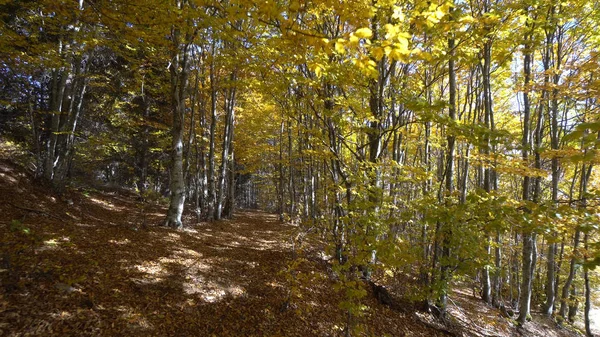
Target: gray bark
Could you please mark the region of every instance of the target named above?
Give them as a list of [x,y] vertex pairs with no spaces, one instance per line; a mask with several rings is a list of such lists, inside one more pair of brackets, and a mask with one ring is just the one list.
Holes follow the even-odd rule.
[[[445,223],[441,225],[441,232],[443,236],[441,247],[442,259],[440,266],[440,282],[442,287],[439,299],[439,303],[442,311],[444,317],[447,306],[448,292],[448,288],[451,276],[450,273],[451,266],[449,262],[451,252],[450,243],[451,245],[452,229],[449,223]],[[457,93],[455,61],[454,57],[455,51],[455,41],[453,33],[450,33],[447,41],[449,54],[448,68],[449,90],[449,106],[448,111],[450,120],[456,120],[456,97]],[[448,198],[448,202],[450,202],[450,197],[454,190],[454,164],[455,142],[455,136],[448,132],[447,139],[447,156],[445,182],[446,193]],[[453,16],[453,9],[449,15]]]
[[[54,70],[52,75],[50,103],[51,121],[50,120],[49,130],[50,134],[46,146],[46,154],[44,164],[44,178],[48,181],[53,182],[56,163],[56,154],[61,121],[61,116],[63,109],[63,100],[68,76],[68,72],[63,68],[60,70]],[[62,53],[62,43],[60,43],[59,53]]]
[[[553,314],[556,297],[556,288],[557,282],[555,254],[557,247],[555,242],[549,241],[547,258],[546,289],[546,301],[543,307],[543,313],[549,316]],[[554,85],[552,93],[550,115],[550,133],[551,147],[554,151],[559,149],[558,99],[558,91],[557,87],[559,83],[560,75],[556,72],[552,79]],[[558,186],[560,175],[559,160],[555,155],[551,161],[551,198],[554,205],[558,205]],[[555,65],[554,67],[557,71],[559,69],[562,61],[562,46],[560,34],[558,36]],[[551,48],[552,44],[552,36],[547,36],[547,48]],[[549,65],[545,65],[545,68],[549,68]]]
[[[573,253],[570,263],[569,273],[562,290],[561,304],[559,313],[561,317],[566,318],[572,317],[570,309],[568,314],[569,305],[566,299],[569,297],[573,299],[572,293],[575,292],[573,281],[575,277],[576,269],[578,248],[581,232],[580,228],[577,228],[574,236]],[[585,207],[586,203],[587,186],[589,177],[591,175],[592,165],[583,165],[581,172],[579,194],[581,202],[580,207]],[[572,296],[569,296],[570,292]]]
[[576,261],[575,254],[576,254],[580,239],[580,233],[581,233],[579,229],[577,229],[574,236],[573,253],[574,256],[571,259],[569,269],[569,273],[562,289],[561,304],[559,314],[561,317],[566,318],[567,314],[568,306],[567,300],[569,297],[569,292],[570,292],[575,275],[575,269]]
[[[492,99],[490,78],[491,66],[491,41],[487,40],[483,48],[483,64],[482,75],[484,103],[484,119],[486,127],[491,131],[493,129],[491,124],[492,108]],[[483,268],[483,280],[482,299],[489,304],[493,302],[492,289],[492,282],[490,278],[490,274],[488,266]],[[484,172],[484,190],[489,194],[492,190],[492,178],[493,174],[491,171],[490,163],[488,163]],[[485,155],[489,157],[491,148],[490,137],[486,136],[485,138],[486,142],[484,150]],[[488,256],[491,256],[491,248],[490,246],[491,238],[488,234],[487,241],[487,245],[486,249]],[[494,276],[494,285],[499,284],[499,269],[497,269]],[[486,12],[488,6],[487,1],[485,2]]]
[[[183,160],[183,152],[185,111],[185,94],[187,86],[188,74],[188,52],[189,42],[182,46],[180,44],[180,32],[178,28],[173,28],[172,36],[175,47],[174,54],[169,68],[171,80],[172,118],[173,125],[171,131],[172,140],[171,151],[170,188],[171,192],[169,208],[167,214],[165,225],[177,228],[182,226],[181,219],[184,207],[185,199],[185,186]],[[191,38],[187,35],[186,40]]]
[[209,135],[209,152],[208,156],[207,191],[207,216],[208,220],[213,220],[215,213],[217,195],[216,190],[215,163],[216,134],[217,112],[217,88],[215,71],[214,57],[216,53],[215,48],[215,42],[213,38],[212,49],[212,55],[209,72],[210,84],[211,106],[210,110],[211,112],[211,121]]
[[[519,314],[517,321],[520,325],[524,324],[526,320],[530,317],[531,293],[532,289],[533,251],[533,243],[534,237],[530,230],[525,230],[522,239],[523,244],[522,251],[522,282],[520,287],[519,310]],[[527,163],[529,159],[530,135],[530,104],[528,90],[531,77],[531,68],[532,56],[531,51],[527,50],[530,46],[526,43],[525,47],[524,64],[524,84],[525,90],[523,93],[523,102],[524,106],[523,119],[522,157],[524,162]],[[530,200],[530,176],[523,176],[523,194],[522,199],[526,201]]]
[[234,108],[235,104],[236,90],[234,86],[234,82],[236,78],[235,72],[230,75],[230,87],[227,91],[225,102],[225,107],[226,115],[223,138],[223,143],[221,155],[221,161],[218,184],[216,192],[217,194],[217,200],[214,218],[217,220],[221,219],[223,210],[223,206],[226,194],[225,185],[227,178],[227,168],[231,161],[230,154],[230,145],[232,141],[235,112]]

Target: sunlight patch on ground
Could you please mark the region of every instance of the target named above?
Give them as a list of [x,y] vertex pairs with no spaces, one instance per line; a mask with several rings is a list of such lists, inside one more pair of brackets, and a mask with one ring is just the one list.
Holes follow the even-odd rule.
[[155,261],[147,261],[139,265],[134,266],[133,269],[145,274],[143,279],[133,279],[136,283],[143,284],[153,284],[161,282],[163,279],[169,275],[162,264]]
[[74,315],[67,311],[59,311],[61,312],[52,313],[51,312],[50,317],[61,320],[67,320],[73,317],[73,316]]
[[180,265],[185,268],[189,269],[193,269],[199,271],[207,271],[211,270],[212,266],[203,262],[206,262],[206,260],[200,261],[197,259],[190,258],[172,257],[162,257],[157,261],[163,266],[169,264],[173,264]]
[[254,261],[248,261],[246,262],[244,263],[252,268],[255,268],[256,267],[260,264],[259,263]]
[[47,245],[51,246],[55,246],[60,244],[59,240],[55,239],[52,239],[44,241],[44,244]]
[[177,250],[177,255],[182,256],[201,257],[202,255],[202,254],[194,250],[185,248],[182,248]]
[[131,308],[123,306],[118,306],[117,311],[121,312],[120,318],[126,321],[131,328],[135,328],[139,329],[146,330],[153,328],[152,324],[141,314],[135,311]]
[[232,247],[224,245],[214,246],[216,245],[214,245],[209,246],[213,249],[218,250],[229,250],[233,249]]
[[43,246],[40,247],[35,250],[38,252],[50,250],[55,250],[61,248],[62,243],[68,243],[70,242],[70,238],[65,236],[66,237],[54,238],[50,239],[43,242]]
[[276,240],[271,240],[259,239],[255,241],[258,242],[262,245],[260,246],[269,247],[273,247],[277,245],[280,242]]
[[155,213],[145,213],[146,216],[159,217],[159,218],[164,216],[164,213],[160,213],[159,212]]
[[159,259],[160,264],[178,264],[184,267],[185,280],[182,284],[184,292],[188,295],[198,295],[204,302],[213,303],[217,302],[227,296],[231,296],[235,297],[243,295],[247,290],[237,285],[227,285],[222,283],[207,279],[214,266],[221,266],[229,260],[221,258],[202,258],[202,253],[189,249],[182,248],[177,250],[173,255],[167,258],[164,257]]
[[92,197],[88,197],[88,199],[94,203],[99,205],[104,208],[110,210],[115,210],[119,211],[125,209],[122,207],[118,207],[111,203],[104,200],[99,199]]
[[12,185],[18,183],[18,180],[13,177],[10,176],[4,173],[0,173],[0,177],[3,181],[7,182]]
[[206,302],[210,303],[214,303],[221,299],[221,298],[225,297],[226,293],[223,289],[209,289],[202,294],[202,299]]
[[163,240],[167,242],[175,243],[181,240],[181,236],[180,235],[176,233],[171,232],[165,236],[164,235]]
[[284,287],[281,283],[274,281],[272,281],[266,284],[274,288],[284,288]]
[[203,302],[214,303],[227,296],[237,297],[246,293],[246,291],[243,287],[235,285],[228,286],[211,280],[207,280],[203,275],[199,275],[196,273],[192,273],[188,272],[185,277],[186,281],[182,284],[184,292],[188,295],[199,295]]
[[74,215],[73,214],[69,212],[66,212],[64,213],[72,219],[76,221],[80,221],[81,219],[81,217]]
[[107,242],[117,245],[125,245],[130,243],[130,240],[128,239],[116,240],[112,239]]

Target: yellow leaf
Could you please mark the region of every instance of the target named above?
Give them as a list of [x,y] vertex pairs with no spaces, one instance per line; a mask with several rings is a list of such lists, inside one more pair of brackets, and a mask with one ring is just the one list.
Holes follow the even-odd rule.
[[322,69],[320,65],[316,65],[314,71],[317,78],[320,78],[322,73]]
[[335,42],[335,51],[339,54],[344,54],[345,52],[345,48],[343,43],[343,40],[339,39],[339,40]]
[[381,60],[384,55],[384,49],[380,47],[375,47],[371,49],[371,53],[372,55],[377,61]]
[[448,13],[449,13],[451,7],[455,7],[454,6],[453,4],[449,2],[446,2],[440,6],[438,10],[439,11],[443,13],[444,15]]
[[403,37],[399,37],[398,39],[398,43],[393,45],[399,49],[399,52],[406,54],[409,53],[409,44],[408,39],[407,39]]
[[445,15],[446,13],[440,9],[439,9],[437,10],[436,10],[434,14],[435,16],[438,20],[442,19]]
[[356,37],[361,38],[369,38],[372,36],[372,32],[371,29],[367,28],[359,28],[354,34]]
[[461,17],[459,21],[465,23],[470,23],[474,22],[474,18],[470,15],[466,15],[466,16]]
[[386,31],[386,33],[385,38],[389,40],[394,38],[398,33],[398,27],[391,24],[386,24],[384,27]]
[[427,15],[427,20],[426,22],[427,26],[431,27],[436,24],[440,21],[435,15],[429,15],[428,17]]
[[389,58],[393,60],[404,62],[407,61],[407,56],[409,53],[409,51],[407,50],[402,50],[398,48],[394,48],[390,51],[389,55]]
[[397,6],[394,5],[394,11],[392,15],[392,18],[397,19],[400,21],[403,21],[404,19],[404,15],[402,12],[402,11],[401,7]]
[[389,54],[389,58],[396,61],[400,60],[401,56],[402,56],[398,51],[398,50],[394,48],[393,50],[392,48]]

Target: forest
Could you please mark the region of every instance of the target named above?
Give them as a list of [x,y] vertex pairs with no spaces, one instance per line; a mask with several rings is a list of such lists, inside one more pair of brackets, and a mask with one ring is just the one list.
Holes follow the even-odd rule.
[[[42,335],[357,336],[490,336],[495,335],[591,336],[600,334],[600,277],[600,174],[600,75],[600,3],[589,0],[81,0],[4,0],[0,2],[0,308],[0,336]],[[513,330],[490,332],[496,322],[458,328],[466,296],[477,312],[490,312]],[[224,290],[207,280],[220,270],[222,279],[251,275]],[[388,330],[386,324],[409,321],[425,330]],[[542,320],[556,334],[531,330]],[[108,305],[119,298],[131,295],[131,304]],[[316,296],[328,303],[321,312]]]

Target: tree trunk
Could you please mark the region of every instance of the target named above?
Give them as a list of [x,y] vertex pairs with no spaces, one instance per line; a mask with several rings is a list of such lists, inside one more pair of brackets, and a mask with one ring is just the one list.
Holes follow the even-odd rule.
[[[584,277],[585,297],[584,320],[585,329],[587,337],[593,337],[590,324],[591,296],[591,290],[589,276],[589,271],[587,266],[584,266]],[[588,249],[588,238],[589,234],[586,232],[584,236],[584,249],[587,253]]]
[[[491,131],[493,129],[491,121],[493,112],[492,109],[492,99],[490,75],[491,69],[491,45],[490,36],[485,43],[483,49],[483,64],[482,75],[484,103],[484,119],[486,127]],[[484,173],[484,190],[489,194],[492,190],[493,187],[492,180],[493,173],[489,161],[491,146],[490,137],[486,135],[485,138],[486,143],[484,149],[487,164]],[[490,277],[489,267],[483,267],[483,280],[482,299],[489,304],[493,302],[492,283]],[[491,238],[489,234],[486,239],[487,243],[486,250],[488,256],[491,256]],[[496,270],[494,277],[494,285],[499,284],[499,270]],[[485,5],[485,11],[488,12],[488,4],[486,0]]]
[[211,119],[209,139],[208,170],[207,176],[208,184],[207,220],[213,220],[215,213],[217,196],[216,191],[215,162],[215,152],[217,113],[217,87],[214,60],[216,44],[213,38],[212,47],[212,55],[209,72],[211,101]]
[[[170,181],[171,198],[165,225],[177,228],[181,227],[182,223],[181,219],[184,207],[185,199],[185,187],[183,161],[183,143],[184,141],[183,126],[185,118],[185,93],[187,85],[188,73],[188,49],[189,43],[181,47],[179,42],[180,36],[179,29],[173,28],[173,39],[176,48],[173,56],[173,60],[169,68],[171,77],[172,113],[172,139]],[[185,39],[189,39],[188,35]]]
[[[451,245],[452,229],[450,224],[446,223],[441,225],[441,232],[443,236],[441,249],[442,257],[440,265],[440,276],[441,290],[439,300],[439,304],[442,311],[442,317],[445,316],[447,306],[448,288],[451,276],[450,273],[451,266],[449,261],[451,252]],[[447,41],[449,54],[448,68],[449,88],[449,106],[448,111],[450,120],[456,120],[456,97],[457,93],[455,61],[454,57],[455,51],[455,41],[453,33],[450,33]],[[447,206],[450,206],[452,194],[454,190],[454,164],[455,142],[455,137],[448,129],[447,142],[447,155],[445,183],[446,193],[447,198],[446,201]],[[454,15],[452,9],[449,14],[450,16]]]
[[[50,101],[50,109],[51,115],[49,128],[48,129],[50,134],[46,146],[46,154],[44,164],[44,177],[48,182],[53,182],[56,162],[56,154],[58,143],[58,137],[60,129],[63,102],[68,73],[63,67],[61,70],[54,70],[52,76],[52,85]],[[59,53],[62,53],[62,43],[60,43]]]
[[[559,314],[563,318],[570,318],[572,309],[568,305],[567,299],[571,293],[570,299],[573,300],[572,292],[575,292],[573,282],[576,272],[575,267],[577,263],[578,246],[579,244],[581,232],[580,228],[578,227],[575,232],[572,257],[571,257],[569,273],[562,290],[561,306]],[[583,165],[580,173],[581,175],[580,182],[579,195],[581,202],[580,207],[584,208],[586,204],[586,200],[588,179],[591,174],[592,169],[592,165]],[[569,309],[568,317],[567,316],[567,309]]]
[[[530,229],[526,229],[523,234],[522,243],[523,241],[522,268],[522,281],[520,289],[519,308],[519,314],[517,321],[520,325],[524,324],[526,320],[530,317],[530,306],[532,285],[533,255],[533,242],[534,238]],[[522,157],[524,162],[527,163],[529,159],[530,133],[530,105],[528,92],[531,74],[531,68],[532,56],[531,51],[528,50],[530,46],[527,43],[524,47],[526,51],[524,57],[524,83],[523,102],[524,106],[523,127],[522,150]],[[530,200],[530,176],[523,176],[523,194],[522,199],[526,201]]]
[[580,238],[580,232],[578,228],[575,233],[574,239],[573,250],[573,256],[570,262],[569,273],[562,289],[561,304],[559,314],[561,317],[566,318],[567,315],[568,305],[567,299],[569,298],[569,294],[575,275],[575,270],[577,249],[579,244]]
[[223,138],[223,144],[221,156],[221,163],[217,191],[217,201],[214,218],[217,220],[221,219],[226,192],[225,189],[225,184],[227,177],[227,167],[231,160],[229,151],[230,149],[230,143],[232,142],[234,118],[235,108],[234,110],[236,91],[234,82],[236,79],[235,70],[230,76],[230,86],[233,86],[227,90],[225,105],[226,117]]
[[[554,310],[555,292],[555,259],[556,243],[552,242],[552,235],[548,239],[546,271],[546,282],[545,286],[546,300],[542,310],[545,315],[550,316]],[[554,151],[558,149],[558,125],[557,121],[558,109],[557,88],[559,76],[556,72],[553,78],[554,87],[551,100],[550,119],[550,131],[551,147]],[[552,60],[552,56],[554,37],[554,30],[551,29],[546,31],[546,37],[545,50],[543,62],[545,72],[544,81],[544,88],[548,87],[549,77],[548,72],[550,69],[550,63]],[[558,202],[558,178],[559,173],[558,166],[558,158],[552,157],[552,194],[551,198],[554,205]],[[555,66],[555,70],[559,69],[561,58],[560,46],[557,52],[557,58]],[[554,6],[548,14],[552,16]],[[540,155],[536,153],[536,164]],[[536,192],[539,187],[539,183],[537,183]],[[550,16],[547,21],[552,21]],[[546,89],[544,89],[544,94],[546,94]]]

